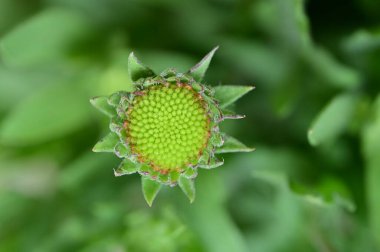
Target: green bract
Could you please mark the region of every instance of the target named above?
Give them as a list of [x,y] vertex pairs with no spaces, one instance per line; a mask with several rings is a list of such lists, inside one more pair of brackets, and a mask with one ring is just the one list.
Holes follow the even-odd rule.
[[102,112],[111,118],[110,127],[111,132],[94,146],[93,151],[98,152],[112,152],[124,160],[114,171],[116,176],[137,173],[142,175],[142,186],[145,199],[151,205],[162,185],[179,186],[192,202],[195,197],[194,179],[196,178],[198,168],[212,169],[223,164],[223,160],[216,157],[216,153],[239,152],[248,152],[253,150],[235,139],[219,131],[219,123],[226,119],[239,119],[245,117],[228,111],[228,106],[254,88],[247,86],[220,86],[212,88],[201,83],[213,55],[217,48],[215,48],[196,65],[186,73],[178,73],[173,69],[169,69],[158,75],[144,65],[139,62],[132,52],[129,57],[128,64],[130,76],[135,85],[135,92],[117,92],[107,97],[103,96],[91,99],[91,103]]

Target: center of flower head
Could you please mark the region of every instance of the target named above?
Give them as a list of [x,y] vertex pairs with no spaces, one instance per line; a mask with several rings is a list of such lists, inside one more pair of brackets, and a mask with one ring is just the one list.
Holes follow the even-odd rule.
[[162,173],[166,173],[173,170],[181,171],[190,164],[196,164],[203,150],[206,146],[210,135],[210,119],[207,113],[203,99],[188,85],[171,85],[167,86],[159,84],[146,89],[133,99],[132,105],[127,112],[128,116],[127,131],[128,139],[133,152],[137,155],[140,161],[151,164],[151,166]]

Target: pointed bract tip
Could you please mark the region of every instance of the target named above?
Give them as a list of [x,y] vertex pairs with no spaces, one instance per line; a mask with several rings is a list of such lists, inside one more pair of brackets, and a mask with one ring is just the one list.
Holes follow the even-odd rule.
[[116,115],[116,109],[109,104],[108,103],[108,97],[106,96],[95,96],[97,97],[93,97],[89,100],[92,105],[93,106],[101,112],[109,117],[112,117]]
[[140,63],[136,56],[135,57],[135,53],[132,51],[129,55],[129,57],[127,58],[135,60]]
[[193,203],[195,199],[196,192],[195,191],[194,179],[190,179],[183,176],[182,175],[179,179],[178,183],[180,187],[183,192],[188,198],[191,204],[192,203]]
[[117,177],[121,176],[122,175],[115,170],[117,169],[113,169],[114,173],[114,176]]
[[99,97],[99,96],[95,97],[90,98],[90,100],[89,100],[92,105],[96,107],[96,99],[100,98]]
[[202,59],[202,60],[192,67],[188,72],[189,74],[193,76],[194,80],[199,81],[201,81],[203,78],[207,70],[215,52],[219,47],[220,46],[216,46],[205,56]]
[[141,78],[153,77],[156,74],[150,68],[146,66],[135,56],[134,52],[132,52],[129,54],[128,61],[128,68],[130,77],[134,82]]
[[219,45],[218,45],[214,47],[209,54],[211,53],[215,53],[215,50],[216,52],[219,48]]
[[229,115],[222,115],[224,116],[220,119],[222,119],[221,121],[225,120],[226,119],[234,119],[232,120],[239,119],[243,119],[247,116],[245,115],[235,114],[231,114]]
[[162,184],[158,183],[160,182],[154,181],[152,180],[143,176],[142,177],[142,187],[143,193],[145,200],[150,207],[151,207],[157,195],[161,188]]

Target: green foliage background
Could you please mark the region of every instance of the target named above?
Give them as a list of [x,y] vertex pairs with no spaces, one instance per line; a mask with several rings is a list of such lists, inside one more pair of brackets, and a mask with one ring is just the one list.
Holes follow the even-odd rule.
[[[0,0],[0,251],[138,251],[214,251],[221,252],[260,251],[380,251],[380,2],[368,0],[195,0],[189,1],[165,0]],[[107,95],[119,90],[131,90],[131,84],[126,67],[127,56],[133,49],[142,61],[158,72],[170,66],[185,72],[216,44],[220,46],[206,77],[207,84],[255,85],[256,89],[237,103],[236,111],[247,115],[247,119],[223,123],[223,130],[257,148],[254,153],[224,154],[225,166],[214,170],[201,171],[196,182],[197,198],[191,205],[178,188],[164,188],[150,209],[142,197],[138,175],[114,178],[112,170],[120,160],[110,154],[95,154],[90,151],[95,142],[107,132],[107,120],[90,105],[89,98],[96,95]]]

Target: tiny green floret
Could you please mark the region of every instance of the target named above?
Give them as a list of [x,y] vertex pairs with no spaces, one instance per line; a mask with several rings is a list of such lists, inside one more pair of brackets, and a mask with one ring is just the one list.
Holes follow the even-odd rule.
[[94,146],[93,151],[98,152],[113,152],[124,161],[114,170],[115,176],[139,173],[142,177],[142,187],[145,200],[151,206],[162,185],[174,186],[178,184],[182,190],[193,203],[195,196],[195,190],[194,181],[197,175],[197,168],[211,169],[223,165],[223,160],[218,158],[215,154],[231,152],[247,152],[255,150],[244,145],[244,144],[220,131],[219,124],[223,121],[229,119],[241,119],[245,116],[233,114],[229,108],[231,103],[250,91],[254,87],[230,86],[221,86],[212,88],[203,84],[202,79],[217,48],[215,48],[186,73],[178,73],[173,69],[168,69],[157,76],[151,69],[139,62],[135,55],[131,53],[128,60],[129,74],[135,85],[135,91],[131,92],[120,91],[107,97],[96,97],[91,99],[91,103],[102,112],[111,118],[110,127],[111,132]]

